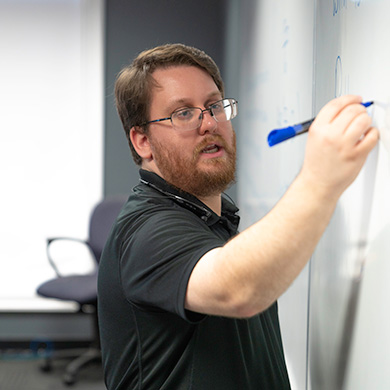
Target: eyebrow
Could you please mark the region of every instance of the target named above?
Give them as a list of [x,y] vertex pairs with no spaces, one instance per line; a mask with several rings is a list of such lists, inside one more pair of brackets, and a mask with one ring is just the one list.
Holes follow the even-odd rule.
[[[194,106],[190,103],[192,99],[193,98],[181,98],[171,102],[167,107],[167,112],[171,113],[175,111],[177,106],[184,104],[189,105],[187,106],[192,107]],[[210,93],[206,100],[213,100],[214,98],[218,100],[223,98],[222,97],[220,92],[219,90],[214,92]]]

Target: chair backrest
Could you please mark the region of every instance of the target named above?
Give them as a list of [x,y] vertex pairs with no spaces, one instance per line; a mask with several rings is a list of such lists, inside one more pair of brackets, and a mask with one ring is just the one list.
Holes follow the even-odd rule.
[[99,262],[100,258],[102,252],[112,226],[122,207],[128,198],[126,196],[111,196],[107,197],[97,204],[92,213],[90,218],[89,231],[89,237],[88,241],[91,248],[94,253],[97,262]]

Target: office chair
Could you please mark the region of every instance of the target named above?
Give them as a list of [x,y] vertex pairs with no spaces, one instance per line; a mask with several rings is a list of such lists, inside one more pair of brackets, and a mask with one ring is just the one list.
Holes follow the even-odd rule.
[[[97,204],[91,215],[89,225],[89,238],[85,241],[74,238],[68,238],[60,237],[47,239],[47,253],[50,264],[58,276],[40,285],[37,290],[38,295],[44,297],[76,302],[78,303],[80,312],[90,313],[93,312],[94,324],[94,331],[93,340],[88,348],[83,350],[65,350],[54,353],[48,353],[42,368],[43,371],[50,371],[53,359],[62,359],[68,357],[77,357],[66,366],[63,381],[66,385],[71,385],[75,383],[77,375],[80,369],[88,364],[101,358],[100,345],[97,315],[97,269],[101,254],[112,225],[126,200],[124,196],[118,196],[114,197],[107,197]],[[52,257],[50,251],[50,247],[56,240],[69,240],[81,242],[86,245],[93,255],[94,260],[96,260],[95,268],[92,272],[82,275],[70,275],[66,276],[62,275],[57,264]]]

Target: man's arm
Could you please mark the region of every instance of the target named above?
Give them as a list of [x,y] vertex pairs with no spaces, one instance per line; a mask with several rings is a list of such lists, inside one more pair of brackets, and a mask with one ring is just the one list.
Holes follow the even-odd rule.
[[371,119],[357,96],[344,96],[330,102],[321,110],[309,131],[304,163],[301,171],[281,200],[266,216],[223,246],[209,252],[201,258],[192,273],[188,284],[186,300],[186,308],[193,311],[211,314],[244,318],[253,316],[269,307],[289,286],[305,266],[330,220],[338,200],[342,193],[354,180],[360,171],[369,153],[377,142],[379,135],[377,129],[371,127]]

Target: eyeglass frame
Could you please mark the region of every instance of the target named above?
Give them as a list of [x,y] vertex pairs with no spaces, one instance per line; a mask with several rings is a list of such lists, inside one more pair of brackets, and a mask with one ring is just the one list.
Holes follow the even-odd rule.
[[[170,120],[173,127],[174,128],[179,131],[190,131],[195,129],[196,127],[194,129],[186,130],[177,129],[174,125],[172,121],[172,115],[182,110],[189,109],[197,109],[201,110],[200,118],[200,122],[201,124],[204,116],[203,112],[209,111],[211,116],[213,117],[216,122],[227,122],[236,117],[238,113],[233,117],[228,120],[224,121],[218,121],[212,110],[213,110],[212,107],[207,108],[203,109],[199,107],[189,107],[185,108],[181,108],[176,110],[172,112],[170,117],[167,117],[149,121],[144,123],[138,126],[145,126],[152,123],[156,123],[168,120]],[[211,104],[210,106],[223,101],[226,100],[232,101],[234,102],[229,102],[229,105],[238,105],[238,101],[236,99],[232,98],[225,98],[218,100]],[[226,107],[225,105],[224,108]]]

